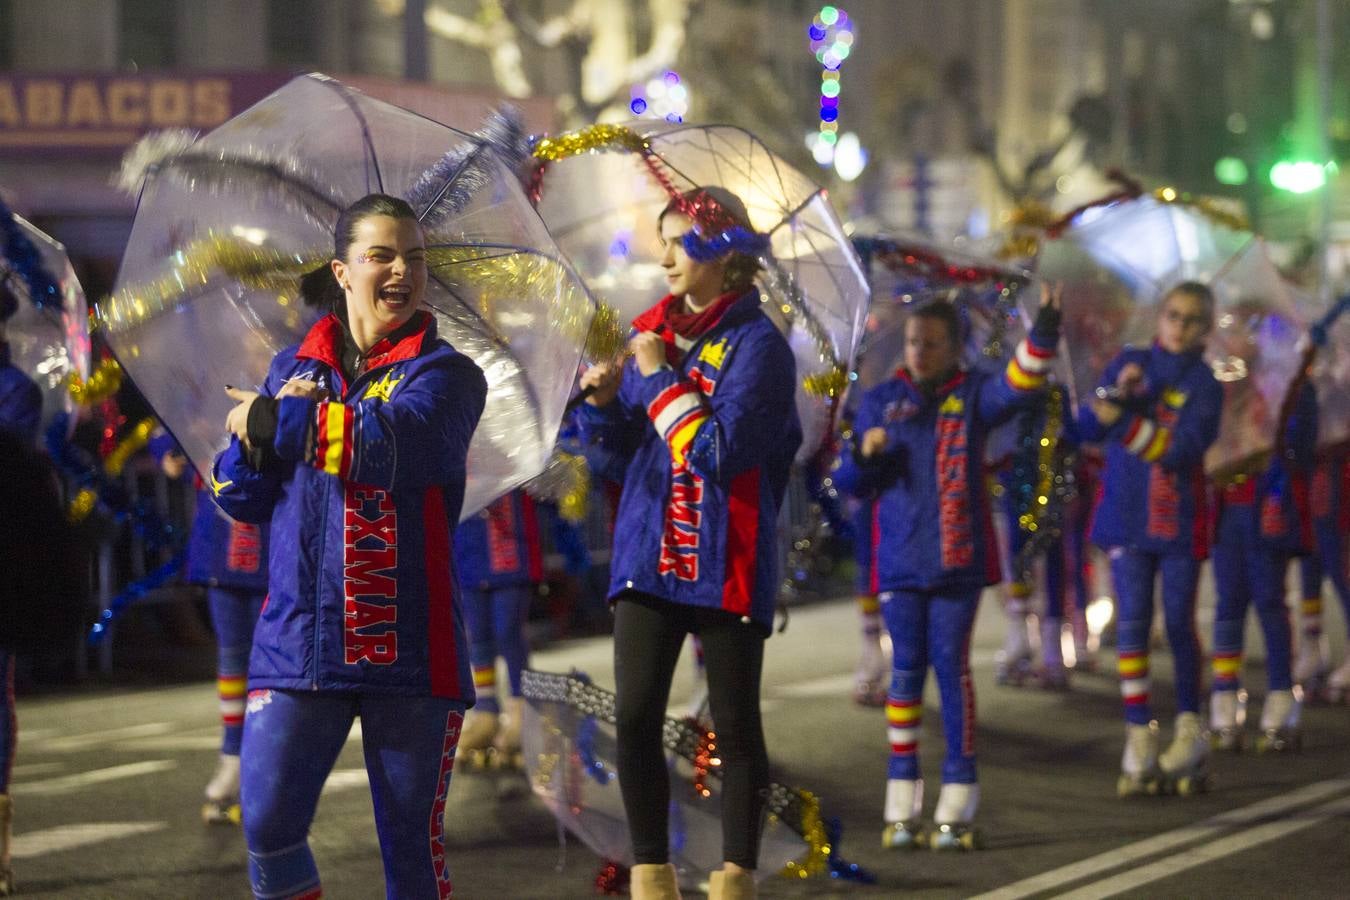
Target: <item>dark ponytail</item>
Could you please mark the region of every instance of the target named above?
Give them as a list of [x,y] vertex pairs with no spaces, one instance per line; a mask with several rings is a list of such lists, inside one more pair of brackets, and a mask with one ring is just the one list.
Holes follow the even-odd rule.
[[[357,227],[362,220],[375,215],[417,221],[416,213],[405,200],[388,195],[375,193],[361,198],[342,211],[337,220],[334,232],[334,259],[345,261]],[[333,272],[330,262],[326,262],[300,278],[300,293],[305,305],[327,312],[342,310],[344,293]]]

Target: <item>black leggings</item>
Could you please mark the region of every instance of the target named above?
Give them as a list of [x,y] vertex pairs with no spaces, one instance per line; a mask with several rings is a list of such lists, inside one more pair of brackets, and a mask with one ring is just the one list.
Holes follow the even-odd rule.
[[620,597],[615,608],[615,665],[617,689],[617,769],[637,864],[660,864],[668,861],[668,814],[670,787],[661,733],[674,670],[686,633],[697,633],[702,640],[712,718],[715,724],[722,775],[723,858],[727,861],[752,870],[757,864],[762,817],[769,774],[759,704],[765,633],[762,627],[720,610],[675,604],[630,591]]

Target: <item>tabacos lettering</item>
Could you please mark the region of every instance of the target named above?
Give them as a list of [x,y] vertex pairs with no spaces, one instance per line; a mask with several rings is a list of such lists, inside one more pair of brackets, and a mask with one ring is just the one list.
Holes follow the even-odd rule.
[[699,579],[700,528],[702,523],[702,505],[704,494],[704,480],[684,464],[673,466],[670,500],[668,504],[658,569],[660,575],[672,574],[680,581],[695,582]]
[[253,524],[238,522],[231,520],[227,550],[226,566],[230,571],[244,573],[258,573],[261,562],[261,532],[259,527]]
[[963,405],[954,408],[949,412],[945,404],[938,419],[937,466],[941,565],[946,569],[964,568],[974,564],[974,537],[969,499],[968,460],[968,445]]
[[346,488],[344,524],[344,661],[351,666],[362,662],[383,666],[393,664],[398,659],[397,610],[397,581],[391,574],[397,567],[397,513],[387,491],[348,484]]
[[[1166,470],[1154,463],[1150,467],[1147,500],[1148,510],[1146,530],[1148,536],[1161,540],[1174,540],[1179,537],[1182,500],[1178,474]],[[1166,400],[1175,400],[1175,393],[1165,391],[1163,401],[1157,405],[1156,419],[1158,428],[1173,429],[1179,418],[1177,409]]]

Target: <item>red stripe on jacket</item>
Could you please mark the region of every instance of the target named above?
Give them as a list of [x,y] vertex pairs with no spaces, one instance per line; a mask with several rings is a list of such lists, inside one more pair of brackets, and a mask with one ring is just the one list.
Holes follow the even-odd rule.
[[744,616],[750,614],[755,582],[758,531],[759,527],[760,467],[755,467],[733,478],[729,493],[724,585],[722,605],[723,609]]
[[457,651],[455,637],[454,599],[451,533],[442,489],[438,487],[427,488],[423,505],[426,579],[428,596],[428,666],[432,695],[443,697],[458,697],[460,692]]

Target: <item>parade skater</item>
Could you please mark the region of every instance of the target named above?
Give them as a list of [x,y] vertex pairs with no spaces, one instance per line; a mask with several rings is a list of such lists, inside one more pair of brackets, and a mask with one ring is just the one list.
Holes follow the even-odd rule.
[[763,311],[753,282],[767,239],[754,232],[743,203],[731,193],[710,186],[673,198],[657,221],[669,294],[635,321],[628,362],[593,366],[580,381],[590,393],[579,418],[587,458],[596,475],[622,484],[611,567],[610,600],[614,603],[618,775],[633,844],[632,895],[636,898],[678,898],[675,868],[668,863],[669,782],[662,740],[664,714],[676,661],[687,633],[701,637],[722,773],[723,869],[711,873],[710,898],[752,898],[769,767],[759,708],[764,641],[770,632],[778,582],[776,524],[793,458],[802,438],[794,403],[795,359],[785,339]]
[[1311,550],[1311,524],[1308,517],[1308,473],[1312,466],[1317,433],[1317,400],[1310,385],[1303,383],[1295,398],[1295,406],[1264,472],[1234,474],[1218,487],[1218,511],[1212,558],[1217,600],[1215,612],[1210,727],[1219,749],[1240,749],[1242,742],[1241,676],[1247,607],[1254,606],[1265,640],[1268,687],[1261,714],[1258,751],[1296,748],[1302,699],[1294,694],[1291,666],[1292,636],[1285,600],[1286,575],[1291,558]]
[[[17,309],[18,297],[0,280],[0,429],[29,446],[36,445],[41,416],[42,400],[39,386],[22,371],[11,363],[10,347],[6,339],[5,324]],[[0,647],[0,733],[0,897],[12,893],[11,842],[13,809],[9,789],[18,736],[14,696],[15,661],[12,653]]]
[[930,845],[937,849],[975,848],[973,822],[979,799],[974,748],[974,696],[969,664],[969,644],[980,592],[1001,579],[983,470],[984,443],[990,429],[1039,396],[1056,349],[1060,313],[1058,293],[1043,289],[1041,310],[1031,332],[1001,374],[971,372],[960,368],[961,326],[955,307],[942,300],[916,306],[905,324],[904,364],[894,378],[871,389],[864,397],[855,426],[854,476],[847,479],[859,496],[878,493],[875,585],[892,642],[893,670],[886,712],[891,751],[885,800],[884,847],[912,847],[929,837],[919,825],[923,793],[917,749],[927,668],[932,665],[938,682],[947,748]]
[[[186,582],[206,587],[210,616],[217,643],[217,687],[222,727],[222,740],[217,769],[206,786],[201,816],[207,824],[239,824],[241,816],[239,800],[240,759],[249,655],[254,629],[267,589],[267,526],[235,521],[223,513],[213,500],[211,491],[199,482],[188,550]],[[163,432],[152,439],[149,446],[167,477],[179,479],[188,471],[188,463],[171,436]]]
[[[476,699],[475,708],[467,715],[459,746],[461,756],[477,769],[490,766],[519,766],[523,704],[520,675],[528,665],[528,643],[525,631],[531,601],[544,577],[536,501],[521,489],[503,496],[460,525],[455,534],[455,548],[467,627]],[[497,657],[505,661],[509,692],[504,713],[497,695]]]
[[1350,504],[1346,500],[1350,482],[1350,445],[1344,443],[1318,451],[1309,487],[1309,503],[1315,549],[1300,559],[1300,580],[1302,592],[1300,638],[1293,679],[1315,698],[1322,692],[1324,678],[1326,696],[1338,703],[1350,694],[1350,655],[1328,676],[1321,644],[1322,630],[1322,586],[1324,578],[1329,579],[1341,606],[1347,626],[1350,632],[1350,573],[1347,569],[1347,536],[1350,532]]
[[[1201,656],[1194,621],[1199,571],[1207,552],[1208,518],[1203,460],[1206,449],[1217,439],[1223,394],[1201,352],[1213,322],[1214,298],[1207,285],[1186,281],[1168,291],[1160,306],[1155,340],[1151,348],[1127,348],[1105,368],[1097,395],[1082,406],[1079,417],[1081,440],[1106,445],[1106,461],[1091,539],[1109,554],[1118,605],[1118,664],[1126,721],[1126,739],[1117,791],[1120,796],[1157,791],[1163,778],[1185,791],[1201,785],[1209,750],[1200,713]],[[1149,701],[1148,643],[1153,614],[1154,580],[1160,572],[1166,631],[1174,660],[1178,713],[1173,741],[1160,756],[1158,732]]]
[[486,382],[477,365],[436,337],[435,318],[420,307],[428,277],[423,234],[409,204],[378,193],[359,200],[338,216],[333,262],[303,278],[305,302],[327,311],[300,344],[277,353],[260,393],[231,388],[230,446],[216,458],[210,484],[220,507],[236,520],[270,524],[269,595],[254,635],[242,751],[241,796],[252,889],[258,898],[318,897],[322,888],[307,836],[323,784],[359,715],[389,898],[450,897],[451,891],[443,816],[463,713],[474,698],[465,633],[458,606],[452,539],[464,496],[468,445],[486,401]]
[[[1081,566],[1074,565],[1081,555],[1069,553],[1074,523],[1066,503],[1062,533],[1038,539],[1037,509],[1043,507],[1036,492],[1041,479],[1072,466],[1076,455],[1076,426],[1070,410],[1067,391],[1054,385],[1038,403],[1013,418],[1019,441],[1007,465],[999,468],[1008,535],[1008,596],[1005,602],[1008,632],[995,670],[998,684],[1022,685],[1029,679],[1047,689],[1056,690],[1068,687],[1068,676],[1061,644],[1064,620],[1073,616],[1069,607],[1068,580],[1074,580],[1075,600],[1085,595]],[[1035,562],[1041,560],[1039,619],[1040,668],[1031,667],[1032,650],[1027,621],[1037,582]],[[1032,558],[1025,558],[1028,544],[1037,539],[1045,541]]]

